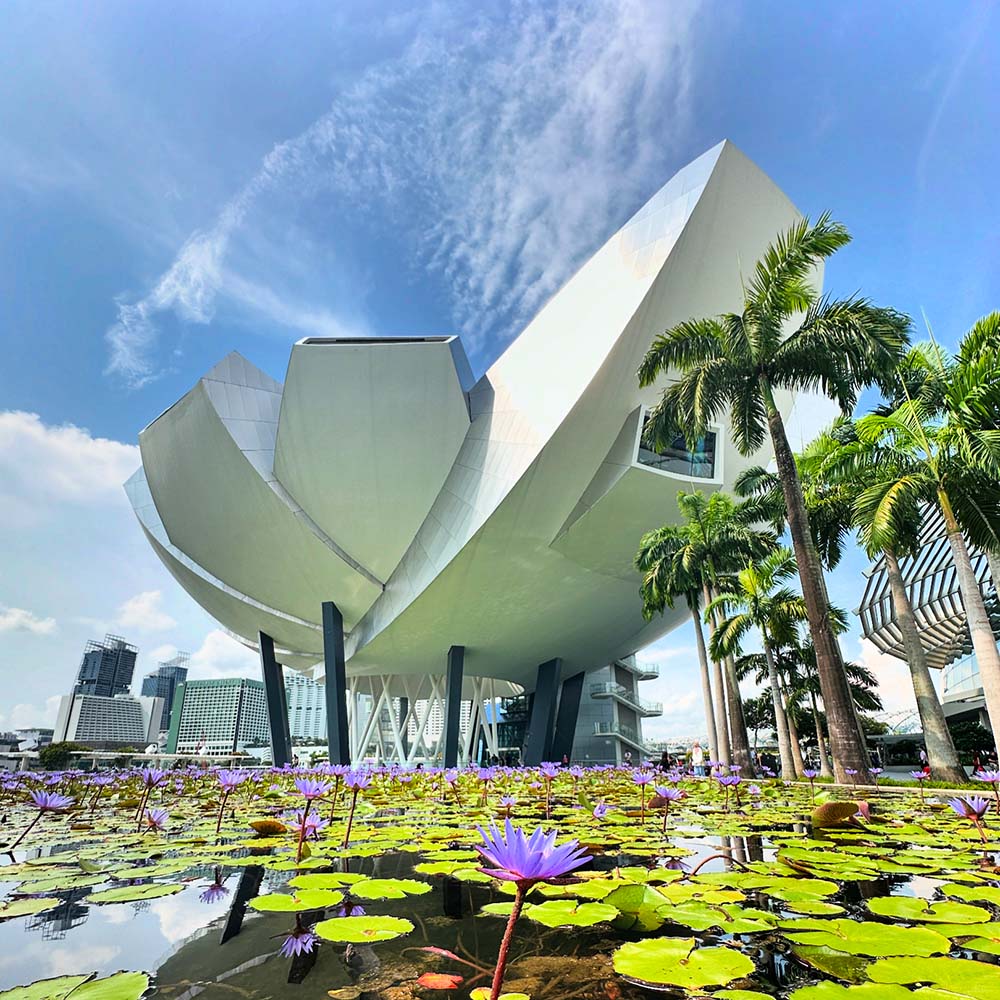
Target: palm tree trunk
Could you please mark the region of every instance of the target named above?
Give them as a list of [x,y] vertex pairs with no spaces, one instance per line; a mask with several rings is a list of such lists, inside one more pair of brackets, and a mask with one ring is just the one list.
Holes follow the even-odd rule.
[[792,756],[795,766],[795,771],[796,777],[801,777],[805,769],[805,764],[802,755],[799,734],[791,710],[787,708],[786,715]]
[[982,593],[972,565],[964,537],[959,527],[945,489],[938,487],[938,498],[944,517],[947,535],[952,551],[963,605],[965,610],[974,651],[979,668],[987,709],[995,744],[1000,730],[1000,651],[987,614]]
[[717,744],[715,726],[715,719],[707,653],[700,612],[696,595],[691,595],[688,602],[693,622],[701,672],[703,699],[706,722],[707,738],[713,753]]
[[899,627],[910,672],[929,764],[934,778],[957,785],[965,782],[967,776],[959,761],[940,701],[932,680],[910,600],[896,555],[887,547],[883,552],[896,620]]
[[729,655],[725,660],[726,687],[730,718],[731,738],[733,761],[740,766],[742,775],[749,777],[755,774],[751,757],[749,739],[742,700],[736,675],[734,659]]
[[794,761],[792,757],[788,725],[783,703],[776,665],[770,643],[765,639],[763,645],[775,717],[775,728],[778,744],[782,778],[789,780],[794,777],[796,773]]
[[[731,760],[731,748],[726,707],[727,698],[723,675],[722,665],[720,661],[712,659],[714,687],[717,693],[717,699],[715,703],[715,711],[717,744],[714,748],[714,760],[722,764],[728,765]],[[711,592],[707,582],[703,587],[703,597],[707,608],[711,600]],[[716,622],[714,611],[709,617],[710,636],[715,634]]]
[[822,696],[827,716],[835,776],[840,783],[847,783],[846,769],[853,769],[863,776],[867,776],[870,763],[866,744],[852,700],[840,649],[829,620],[829,604],[821,567],[811,539],[808,519],[794,456],[788,442],[782,418],[777,408],[767,379],[761,377],[759,382],[767,416],[777,469],[787,509],[789,527],[814,646]]
[[817,741],[817,745],[820,761],[820,772],[822,777],[833,778],[833,773],[831,769],[827,753],[826,742],[821,725],[815,693],[810,687],[809,694]]

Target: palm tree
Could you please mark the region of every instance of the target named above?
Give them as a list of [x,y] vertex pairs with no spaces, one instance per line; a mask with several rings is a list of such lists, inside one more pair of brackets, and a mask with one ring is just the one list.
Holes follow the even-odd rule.
[[[732,497],[718,491],[706,499],[701,492],[678,493],[678,508],[684,520],[681,525],[668,525],[646,534],[641,541],[635,564],[644,575],[641,590],[644,612],[649,617],[668,606],[668,601],[683,595],[696,620],[696,641],[699,645],[699,656],[704,642],[700,610],[711,602],[715,588],[722,576],[774,547],[773,535],[752,526]],[[706,710],[714,706],[714,719],[707,731],[716,760],[729,764],[731,757],[750,773],[749,743],[732,657],[713,658],[712,663],[716,696],[712,700],[707,659],[702,663]],[[714,617],[709,616],[710,631],[715,632]]]
[[[815,470],[847,494],[853,523],[870,559],[883,558],[895,616],[899,628],[921,724],[929,765],[936,778],[953,783],[963,783],[967,777],[959,761],[940,700],[933,682],[900,562],[902,558],[916,555],[927,505],[919,503],[912,493],[894,502],[895,509],[891,519],[876,523],[877,512],[887,496],[907,489],[906,477],[911,466],[899,467],[893,460],[898,457],[882,448],[876,440],[859,441],[851,423],[845,421],[817,439],[812,455]],[[858,502],[862,493],[867,494],[864,502]]]
[[795,575],[795,561],[792,551],[782,546],[756,564],[751,564],[737,574],[736,585],[732,590],[719,594],[706,610],[706,614],[718,610],[726,616],[712,637],[709,651],[713,657],[735,656],[747,634],[756,629],[760,633],[774,708],[782,772],[786,777],[795,775],[797,771],[775,656],[776,649],[793,641],[797,623],[808,618],[803,598],[779,584]]
[[685,599],[693,621],[700,668],[707,739],[712,750],[716,751],[718,744],[709,666],[701,618],[700,599],[701,585],[697,573],[685,567],[685,550],[689,548],[688,533],[683,525],[666,525],[643,535],[635,561],[636,567],[644,574],[640,590],[643,604],[643,615],[648,620],[668,607],[672,608],[678,596]]
[[[680,430],[690,443],[698,440],[722,411],[729,409],[731,430],[738,448],[744,455],[759,451],[769,434],[782,489],[826,707],[835,762],[842,780],[846,767],[865,772],[869,765],[865,742],[851,700],[840,650],[828,621],[828,598],[819,560],[811,540],[809,523],[794,458],[775,397],[776,390],[810,391],[818,389],[850,413],[862,387],[887,377],[898,361],[908,337],[909,319],[891,310],[879,308],[858,297],[839,300],[819,296],[812,284],[816,266],[850,241],[847,229],[824,214],[814,225],[803,219],[768,246],[745,285],[742,312],[684,321],[656,338],[638,369],[639,382],[646,387],[664,375],[676,380],[666,387],[647,424],[646,439],[655,448],[664,448]],[[800,317],[795,330],[784,333]]]
[[[1000,551],[1000,431],[993,426],[1000,403],[1000,378],[995,360],[979,358],[972,344],[988,342],[980,323],[965,340],[957,360],[948,359],[937,347],[916,347],[908,359],[915,370],[924,369],[925,381],[914,395],[911,380],[901,382],[903,401],[888,412],[873,413],[856,421],[856,456],[869,449],[877,458],[877,466],[863,456],[858,462],[858,475],[872,477],[857,498],[857,517],[865,526],[863,538],[872,549],[894,550],[921,504],[937,504],[942,514],[973,646],[979,666],[987,709],[996,732],[1000,732],[1000,654],[969,552],[967,540],[990,553]],[[903,586],[897,559],[886,558],[893,594]]]

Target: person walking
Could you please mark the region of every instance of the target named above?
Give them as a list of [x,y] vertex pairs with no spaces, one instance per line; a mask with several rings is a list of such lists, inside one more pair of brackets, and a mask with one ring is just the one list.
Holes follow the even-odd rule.
[[705,776],[704,755],[704,751],[699,741],[695,740],[692,746],[690,756],[694,774],[698,776]]

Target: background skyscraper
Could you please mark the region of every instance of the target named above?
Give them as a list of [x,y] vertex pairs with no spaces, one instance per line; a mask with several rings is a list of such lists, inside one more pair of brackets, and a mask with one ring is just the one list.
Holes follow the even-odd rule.
[[138,649],[119,636],[107,634],[103,642],[89,641],[85,647],[73,695],[93,695],[103,697],[113,697],[120,694],[129,694],[131,686]]
[[144,676],[141,691],[142,696],[158,697],[163,698],[165,706],[161,722],[161,729],[165,731],[170,729],[171,713],[177,685],[186,682],[190,655],[186,652],[179,652],[173,658],[159,663],[157,670]]

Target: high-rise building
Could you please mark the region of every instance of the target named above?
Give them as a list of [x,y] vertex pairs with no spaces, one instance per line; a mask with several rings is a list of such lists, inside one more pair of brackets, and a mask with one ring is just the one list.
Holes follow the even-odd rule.
[[134,697],[129,694],[120,694],[113,697],[83,694],[72,694],[61,698],[53,740],[57,742],[69,741],[97,749],[112,749],[129,746],[139,750],[157,742],[164,703],[160,697]]
[[642,731],[642,719],[663,715],[663,703],[650,701],[638,695],[638,681],[656,678],[660,672],[657,665],[637,661],[634,655],[618,660],[586,675],[573,744],[573,760],[582,764],[614,763],[619,764],[630,758],[635,764],[648,755]]
[[142,696],[159,697],[163,699],[165,706],[160,725],[163,731],[169,730],[173,703],[177,685],[186,681],[188,672],[189,654],[185,652],[179,652],[176,656],[168,660],[160,662],[156,671],[146,675],[143,679],[141,691]]
[[270,736],[263,682],[244,678],[184,681],[177,686],[171,713],[171,723],[166,752],[224,756],[240,751],[246,746],[266,742]]
[[120,694],[129,694],[138,650],[119,636],[108,634],[102,642],[92,640],[86,644],[73,694],[103,697],[113,697]]
[[284,682],[289,722],[290,735],[293,740],[324,740],[326,736],[326,716],[325,687],[299,673],[286,673],[284,677]]

